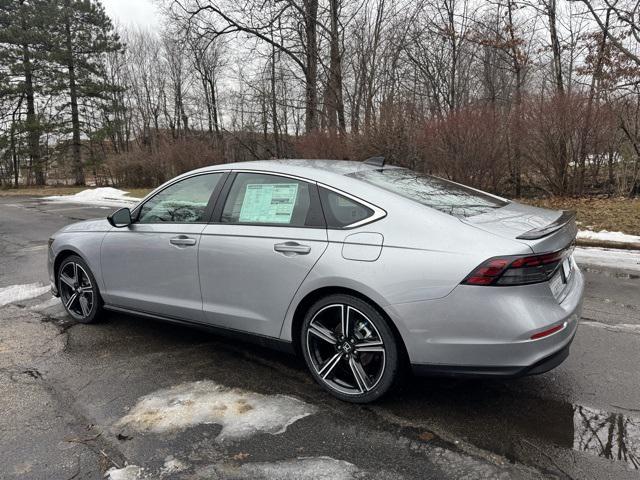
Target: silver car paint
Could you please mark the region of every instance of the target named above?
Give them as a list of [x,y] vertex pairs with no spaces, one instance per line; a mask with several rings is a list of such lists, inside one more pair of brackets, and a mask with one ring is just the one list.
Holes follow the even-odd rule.
[[[237,169],[286,174],[327,185],[374,204],[387,212],[383,218],[352,229],[336,230],[220,225],[191,225],[195,230],[187,232],[199,239],[198,248],[178,250],[168,245],[168,237],[179,232],[161,227],[157,243],[142,240],[133,249],[142,253],[142,244],[150,251],[145,258],[153,264],[145,267],[131,251],[118,258],[131,245],[122,233],[137,229],[137,225],[116,232],[106,221],[82,222],[57,233],[50,254],[50,271],[53,279],[53,258],[63,250],[72,250],[85,258],[96,277],[106,302],[136,310],[156,309],[168,315],[291,340],[295,309],[305,297],[320,288],[335,287],[351,289],[371,299],[389,315],[402,338],[412,363],[489,366],[496,365],[529,365],[566,345],[575,331],[581,308],[584,283],[577,266],[566,298],[560,303],[553,297],[547,283],[515,287],[480,287],[460,285],[461,280],[481,262],[493,256],[548,251],[565,246],[572,238],[574,225],[541,241],[515,241],[515,235],[555,219],[559,213],[513,203],[500,210],[463,220],[437,211],[343,174],[370,167],[356,162],[315,161],[262,161],[209,167],[185,174],[170,182],[202,172]],[[286,256],[272,251],[273,245],[285,239],[311,243],[313,254]],[[565,321],[568,325],[560,332],[537,341],[526,340],[534,332]],[[191,293],[199,269],[200,285],[194,298],[184,293],[183,286]],[[201,261],[199,267],[190,252],[199,250]],[[200,304],[197,298],[199,288],[202,292]]]
[[74,253],[82,257],[87,263],[94,275],[98,284],[100,291],[104,291],[105,287],[102,281],[100,258],[100,250],[103,238],[112,228],[106,219],[98,219],[88,220],[69,225],[56,232],[55,236],[55,240],[49,251],[49,275],[52,286],[55,290],[55,282],[53,268],[53,262],[59,253],[65,251]]
[[[499,235],[514,238],[521,233],[550,224],[560,216],[560,212],[512,202],[504,208],[498,209],[479,215],[465,219],[466,223]],[[529,245],[535,253],[549,252],[561,249],[574,240],[577,233],[577,225],[572,222],[568,227],[548,236],[535,240],[520,240]]]
[[[323,254],[327,246],[327,234],[324,228],[296,228],[284,227],[211,224],[203,230],[199,254],[199,269],[202,298],[206,321],[213,325],[274,337],[278,336],[285,313],[296,291],[316,262]],[[275,251],[274,247],[288,242],[309,248],[309,253],[281,252]]]
[[[101,254],[101,267],[104,289],[101,293],[106,303],[121,307],[174,317],[203,321],[202,300],[198,275],[198,247],[205,224],[133,224],[129,228],[113,229],[106,235],[102,243]],[[170,241],[179,237],[186,237],[195,241],[194,245],[174,245]]]

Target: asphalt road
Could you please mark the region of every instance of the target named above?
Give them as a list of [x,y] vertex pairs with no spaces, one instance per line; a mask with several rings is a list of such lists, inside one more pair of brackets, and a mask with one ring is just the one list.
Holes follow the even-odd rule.
[[[116,314],[97,325],[74,324],[64,314],[60,305],[47,294],[0,308],[0,478],[99,479],[112,467],[112,478],[420,478],[556,478],[614,479],[640,478],[640,278],[631,271],[584,267],[587,283],[584,317],[568,360],[556,370],[540,376],[507,381],[473,381],[409,378],[403,388],[371,406],[355,406],[336,401],[312,382],[299,359],[197,330]],[[0,197],[0,288],[46,281],[46,238],[66,223],[107,214],[111,209],[57,203],[51,204],[27,197]],[[210,421],[212,413],[219,412],[218,421]]]

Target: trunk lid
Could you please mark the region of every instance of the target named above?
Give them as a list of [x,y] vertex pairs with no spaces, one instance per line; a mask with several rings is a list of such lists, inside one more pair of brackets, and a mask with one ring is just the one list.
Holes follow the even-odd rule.
[[463,222],[488,232],[507,238],[516,240],[528,245],[534,253],[542,253],[560,250],[569,246],[574,242],[577,232],[574,212],[552,210],[525,205],[516,202],[512,202],[507,205],[476,216],[461,218]]

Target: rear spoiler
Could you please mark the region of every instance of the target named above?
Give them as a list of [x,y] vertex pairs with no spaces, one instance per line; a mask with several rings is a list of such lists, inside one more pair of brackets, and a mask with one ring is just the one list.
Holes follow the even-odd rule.
[[551,234],[561,229],[569,223],[576,220],[576,211],[568,211],[564,210],[558,219],[546,226],[530,230],[516,237],[517,239],[528,240],[533,240],[542,238]]

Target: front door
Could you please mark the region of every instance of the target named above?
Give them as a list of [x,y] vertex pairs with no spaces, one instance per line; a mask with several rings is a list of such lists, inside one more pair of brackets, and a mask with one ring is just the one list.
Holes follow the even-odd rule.
[[207,322],[214,325],[274,337],[278,336],[288,307],[298,288],[327,247],[327,237],[316,184],[278,175],[259,173],[236,173],[216,223],[206,226],[202,233],[199,252],[200,274],[204,313]]
[[181,179],[162,190],[148,200],[134,212],[135,220],[129,227],[112,229],[106,235],[101,248],[101,263],[103,278],[106,289],[102,294],[106,303],[115,306],[165,316],[202,322],[202,302],[198,274],[198,248],[202,231],[211,214],[214,191],[224,173],[208,173]]

